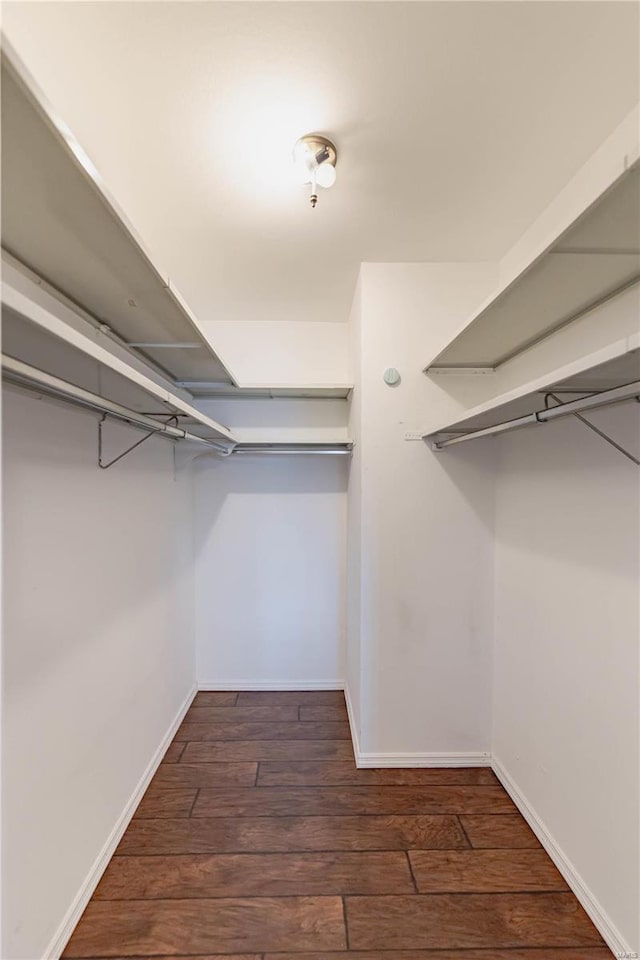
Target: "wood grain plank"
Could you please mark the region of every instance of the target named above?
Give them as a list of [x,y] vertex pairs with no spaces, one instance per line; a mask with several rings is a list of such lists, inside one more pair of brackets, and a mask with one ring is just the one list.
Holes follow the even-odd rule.
[[[294,954],[296,953],[265,953],[264,960],[306,960],[612,960],[612,954],[606,947],[556,948],[547,948],[491,950],[481,949],[448,950],[370,951],[354,953],[350,951],[344,952]],[[217,960],[217,958],[200,958],[189,959],[190,960]],[[186,958],[172,958],[172,960],[187,960]],[[235,960],[235,958],[225,958],[225,960]]]
[[202,706],[206,707],[221,706],[232,706],[236,704],[238,697],[238,691],[199,691],[193,701],[192,706]]
[[338,950],[346,948],[342,900],[336,897],[283,897],[275,898],[132,901],[111,902],[91,900],[64,953],[64,957],[113,957],[119,954],[137,956],[206,953],[213,949],[226,953],[239,951]]
[[374,816],[354,816],[350,817],[276,818],[212,819],[157,820],[133,819],[119,845],[115,855],[156,855],[240,852],[264,852],[360,850],[459,849],[467,848],[467,841],[455,816],[380,817]]
[[[185,719],[190,722],[285,722],[298,721],[298,709],[295,705],[285,706],[197,706],[193,705],[189,710]],[[344,720],[344,717],[338,717],[339,720]]]
[[193,764],[181,762],[177,764],[160,765],[153,779],[151,786],[156,788],[169,787],[213,787],[223,784],[232,784],[248,786],[254,786],[257,770],[257,762],[252,762]]
[[[357,769],[352,759],[345,761],[317,761],[310,759],[297,762],[286,761],[261,763],[258,782],[259,786],[355,785],[474,785],[497,785],[498,781],[490,768],[434,768],[412,769],[393,768],[379,769]],[[187,749],[201,745],[189,744]]]
[[[180,818],[189,816],[197,794],[197,789],[167,789],[160,791],[155,790],[151,784],[135,812],[134,816],[141,818]],[[169,765],[172,769],[174,765]]]
[[262,740],[350,740],[350,730],[348,723],[327,722],[323,723],[301,722],[279,723],[272,722],[268,723],[195,723],[185,720],[175,735],[175,741],[185,741]]
[[343,691],[329,690],[313,690],[309,691],[248,691],[240,692],[238,698],[238,705],[289,705],[293,704],[297,706],[304,705],[318,705],[345,706],[345,700]]
[[108,867],[94,895],[96,899],[109,900],[272,896],[413,893],[414,887],[406,857],[403,852],[332,852],[322,853],[205,855],[145,857],[114,857]]
[[600,936],[572,893],[537,893],[530,894],[433,894],[428,896],[348,897],[345,901],[350,950],[384,949],[487,948],[542,947],[603,945]]
[[419,893],[441,892],[485,892],[565,891],[569,888],[544,850],[479,850],[475,849],[462,851],[410,851],[409,856]]
[[[300,816],[368,814],[384,815],[399,814],[403,815],[477,813],[504,813],[514,809],[510,799],[501,786],[476,786],[378,787],[357,787],[270,787],[205,789],[200,792],[192,813],[192,817]],[[168,765],[167,770],[177,769]]]
[[514,814],[494,817],[481,815],[461,816],[460,820],[473,848],[511,848],[532,849],[541,846],[535,835],[519,812]]
[[222,760],[248,761],[309,760],[323,759],[347,761],[355,769],[352,745],[350,741],[338,740],[311,740],[283,741],[253,740],[248,741],[237,740],[218,742],[187,742],[181,761],[196,763],[218,762]]
[[299,709],[299,719],[302,721],[317,721],[321,722],[328,721],[347,721],[348,719],[346,704],[340,705],[301,705]]
[[178,763],[186,745],[184,742],[177,742],[173,741],[168,747],[162,760],[163,763]]
[[[180,956],[172,955],[170,960],[263,960],[263,954],[253,954],[216,954]],[[130,960],[130,957],[125,957],[120,953],[115,957],[110,960]],[[155,956],[146,958],[146,960],[166,960],[166,955],[162,957]],[[331,957],[339,957],[340,953],[331,953]],[[78,958],[78,960],[90,960],[90,958]],[[287,956],[291,957],[291,954],[286,955],[280,954],[280,956]]]
[[252,788],[256,778],[257,763],[209,763],[197,764],[180,762],[176,763],[160,764],[152,781],[149,789],[153,788],[159,794],[162,790],[182,788],[196,790],[200,787],[214,788],[226,784],[239,784],[247,789]]

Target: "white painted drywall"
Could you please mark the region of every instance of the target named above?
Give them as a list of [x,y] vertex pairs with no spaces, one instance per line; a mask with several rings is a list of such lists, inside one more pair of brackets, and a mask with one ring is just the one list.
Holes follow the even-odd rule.
[[241,385],[324,385],[348,383],[347,327],[345,323],[284,321],[280,322],[258,321],[246,321],[240,324],[233,320],[223,321],[205,321],[200,324],[203,332]]
[[348,325],[349,339],[349,373],[354,386],[349,406],[349,437],[355,441],[349,466],[347,500],[347,642],[345,674],[345,689],[356,755],[359,751],[361,736],[362,599],[362,509],[361,505],[362,473],[361,441],[362,437],[361,369],[362,305],[362,284],[359,276],[354,296]]
[[[108,471],[97,468],[97,417],[6,389],[4,399],[4,604],[2,718],[3,756],[3,958],[32,960],[46,951],[195,681],[190,483],[174,482],[172,444],[154,437]],[[110,423],[109,447],[114,453],[141,434]]]
[[[618,934],[629,950],[638,950],[638,862],[638,797],[639,504],[638,469],[580,423],[569,419],[492,441],[494,451],[502,450],[496,498],[494,753]],[[590,413],[592,421],[640,455],[637,403]]]
[[202,457],[194,465],[194,516],[197,654],[199,683],[237,688],[265,685],[283,689],[292,684],[341,685],[344,677],[346,518],[346,457],[314,457],[235,458],[225,461]]
[[232,399],[206,400],[198,402],[198,408],[232,430],[234,436],[243,441],[303,442],[309,440],[320,442],[344,441],[348,440],[348,422],[349,408],[346,400],[322,399],[273,398],[256,400],[244,399]]
[[[346,496],[348,457],[316,456],[229,458],[198,456],[194,462],[195,613],[199,683],[207,685],[273,685],[344,683],[346,580]],[[206,401],[199,404],[209,415],[219,417],[242,439],[315,440],[347,439],[348,402],[344,401],[279,399],[275,400]]]
[[[360,469],[352,474],[352,483],[360,483],[360,513],[356,522],[360,528],[360,570],[358,575],[358,549],[351,545],[352,582],[360,581],[360,633],[348,640],[360,645],[361,705],[361,749],[367,754],[481,753],[490,750],[493,542],[493,479],[491,453],[484,447],[462,450],[445,459],[433,453],[422,441],[405,441],[404,432],[418,429],[429,406],[443,402],[438,390],[422,373],[416,359],[426,355],[485,294],[495,279],[495,268],[488,264],[364,264],[361,271],[361,326],[356,387],[360,390],[359,436]],[[387,366],[397,366],[403,379],[391,388],[382,381]],[[351,491],[351,506],[357,510],[358,493]]]

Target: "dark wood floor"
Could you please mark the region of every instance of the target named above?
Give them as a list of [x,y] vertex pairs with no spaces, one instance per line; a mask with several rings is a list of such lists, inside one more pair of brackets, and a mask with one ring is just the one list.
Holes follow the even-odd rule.
[[199,693],[167,753],[64,953],[67,958],[189,957],[193,960],[340,960],[352,956],[361,960],[610,960],[611,954],[490,769],[356,770],[343,696],[335,691],[291,692]]

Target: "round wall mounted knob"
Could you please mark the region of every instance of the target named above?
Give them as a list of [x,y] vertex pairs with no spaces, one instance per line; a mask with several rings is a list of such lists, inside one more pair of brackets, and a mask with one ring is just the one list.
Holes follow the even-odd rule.
[[392,386],[397,385],[400,381],[400,375],[399,371],[395,368],[390,367],[385,370],[383,376],[384,381],[387,385]]

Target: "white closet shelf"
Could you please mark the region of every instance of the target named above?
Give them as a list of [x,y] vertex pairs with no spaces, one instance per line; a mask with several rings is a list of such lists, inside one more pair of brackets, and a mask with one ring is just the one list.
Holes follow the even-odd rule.
[[177,381],[176,386],[186,389],[194,398],[205,399],[348,399],[353,389],[353,384],[277,384],[273,385],[261,384],[244,384],[237,386],[233,384],[204,381]]
[[3,136],[2,155],[2,245],[5,250],[103,323],[109,326],[121,339],[175,379],[213,379],[233,384],[233,377],[203,335],[194,316],[166,272],[160,269],[107,189],[96,169],[62,120],[56,114],[4,38],[1,68]]
[[463,325],[441,353],[424,368],[431,374],[450,371],[489,372],[569,323],[640,281],[640,166],[638,162],[638,109],[626,118],[500,264],[501,281],[497,289]]
[[[162,413],[147,414],[123,405],[10,356],[2,354],[2,377],[5,382],[47,397],[97,412],[111,418],[166,437],[172,440],[204,445],[217,456],[246,455],[350,455],[354,441],[342,438],[337,439],[273,440],[239,440],[227,431],[212,430],[211,421],[194,410],[177,403],[169,403]],[[173,408],[181,413],[174,417],[169,416]],[[193,424],[198,432],[189,429]],[[99,455],[100,466],[105,467]],[[120,456],[111,462],[118,462]]]
[[[168,409],[162,414],[146,414],[130,408],[50,374],[10,356],[2,354],[2,377],[5,382],[53,399],[58,400],[103,414],[103,419],[109,417],[166,437],[173,440],[182,440],[206,445],[220,452],[225,452],[228,447],[221,441],[229,439],[216,434],[212,437],[206,437],[194,434],[181,427],[179,416],[170,417]],[[169,417],[159,421],[158,416]]]
[[[126,350],[120,350],[96,328],[72,308],[60,302],[48,291],[40,288],[29,278],[23,276],[9,265],[3,277],[1,292],[3,315],[20,323],[28,322],[46,342],[57,341],[76,355],[96,362],[103,369],[108,370],[162,409],[188,418],[205,430],[207,438],[236,442],[233,433],[224,426],[201,412],[159,377],[143,363],[131,364]],[[24,362],[33,370],[37,369],[30,361],[30,356],[9,357],[11,361]],[[39,369],[37,373],[47,376],[51,371]]]
[[[640,334],[621,340],[584,358],[579,362],[566,365],[470,409],[462,416],[426,430],[422,437],[436,448],[455,438],[473,439],[476,434],[485,436],[521,425],[527,426],[532,415],[543,408],[545,395],[553,393],[564,402],[580,397],[605,395],[631,384],[640,382]],[[631,389],[630,398],[636,396]],[[522,424],[514,423],[523,418]]]
[[[171,439],[208,444],[218,455],[243,454],[311,454],[344,455],[351,451],[354,443],[343,436],[318,438],[313,434],[290,440],[281,438],[241,438],[195,407],[181,395],[171,390],[172,384],[151,371],[140,361],[134,366],[126,349],[118,347],[73,306],[65,303],[7,261],[1,289],[1,295],[7,342],[17,344],[21,356],[2,356],[3,377],[7,381],[45,396],[63,400],[163,434]],[[118,384],[127,384],[129,394],[135,392],[134,406],[122,404],[117,396],[106,397],[33,364],[31,354],[49,358],[48,366],[53,365],[54,341],[66,349],[65,357],[72,355],[93,361],[116,377]],[[26,343],[19,327],[26,322],[38,336]],[[149,418],[176,413],[177,424],[161,423]],[[156,413],[147,413],[151,405]]]

